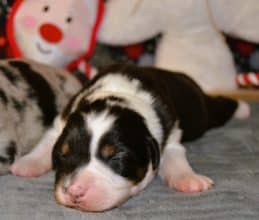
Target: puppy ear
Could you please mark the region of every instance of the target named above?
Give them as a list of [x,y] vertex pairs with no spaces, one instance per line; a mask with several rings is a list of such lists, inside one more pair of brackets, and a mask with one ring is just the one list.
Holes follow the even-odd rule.
[[158,168],[160,161],[160,152],[158,144],[156,140],[150,135],[147,139],[147,144],[149,151],[151,159],[153,170],[156,170]]

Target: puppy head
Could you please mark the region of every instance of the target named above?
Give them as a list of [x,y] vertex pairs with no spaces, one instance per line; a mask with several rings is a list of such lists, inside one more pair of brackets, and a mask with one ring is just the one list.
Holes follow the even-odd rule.
[[143,118],[137,113],[131,110],[119,107],[114,107],[109,109],[92,111],[88,108],[80,109],[76,111],[69,116],[65,127],[54,148],[53,155],[53,165],[56,172],[56,177],[55,196],[58,202],[64,205],[86,211],[103,211],[118,206],[147,186],[154,176],[159,163],[159,151],[157,142],[153,139],[146,126]]

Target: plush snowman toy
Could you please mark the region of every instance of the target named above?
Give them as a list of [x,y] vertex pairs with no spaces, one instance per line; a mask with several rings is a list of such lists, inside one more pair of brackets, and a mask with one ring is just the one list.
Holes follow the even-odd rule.
[[78,66],[87,71],[88,66],[82,62],[91,55],[95,44],[97,31],[101,20],[103,9],[103,0],[38,0],[17,0],[14,5],[10,14],[7,26],[7,33],[10,46],[10,52],[12,57],[24,57],[33,59],[40,62],[59,67],[66,67],[70,69],[74,68]]

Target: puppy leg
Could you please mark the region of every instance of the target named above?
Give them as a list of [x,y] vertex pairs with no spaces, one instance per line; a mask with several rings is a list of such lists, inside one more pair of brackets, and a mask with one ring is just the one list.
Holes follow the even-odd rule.
[[167,183],[170,188],[174,188],[179,191],[184,192],[199,192],[207,190],[212,187],[213,181],[209,178],[195,173],[188,162],[186,157],[185,148],[178,142],[169,142],[166,147],[164,151],[163,156],[161,160],[159,173],[162,179]]
[[0,136],[0,177],[1,175],[5,175],[9,173],[9,169],[11,165],[17,156],[18,150],[16,146],[17,146],[14,138],[10,139],[8,139],[9,137],[5,140],[1,139],[1,138],[3,138],[2,134],[3,134],[1,131]]
[[5,175],[9,173],[9,169],[11,165],[20,154],[21,152],[21,146],[16,143],[19,143],[19,139],[17,133],[16,127],[13,125],[15,124],[12,117],[4,110],[1,109],[0,130],[0,175]]
[[35,177],[40,176],[51,170],[52,164],[52,152],[55,142],[61,133],[65,123],[58,118],[55,121],[54,126],[48,130],[40,141],[36,146],[30,153],[19,159],[11,166],[10,171],[11,171],[13,175],[25,177]]

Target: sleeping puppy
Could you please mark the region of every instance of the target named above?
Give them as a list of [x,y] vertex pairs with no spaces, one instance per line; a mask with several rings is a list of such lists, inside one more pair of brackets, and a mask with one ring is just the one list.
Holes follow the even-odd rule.
[[212,97],[205,95],[197,85],[189,78],[183,74],[169,72],[153,68],[144,68],[121,65],[115,65],[105,70],[98,75],[81,91],[74,97],[61,116],[56,119],[54,125],[47,133],[32,153],[26,156],[12,166],[13,175],[26,176],[39,176],[50,170],[52,166],[56,172],[55,197],[59,204],[86,211],[102,211],[116,207],[145,188],[158,172],[170,188],[185,192],[199,192],[212,188],[213,182],[210,178],[197,174],[190,166],[186,158],[185,149],[181,142],[194,140],[204,134],[208,129],[220,126],[233,117],[242,118],[248,117],[250,112],[249,107],[246,103],[221,97]]
[[13,60],[2,60],[0,63],[0,145],[0,175],[6,174],[9,170],[9,166],[18,158],[28,152],[31,148],[37,144],[43,134],[52,124],[56,116],[65,106],[69,100],[70,97],[78,92],[81,88],[81,86],[75,77],[64,71],[42,65],[31,61]]

